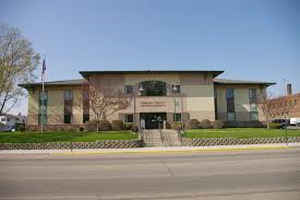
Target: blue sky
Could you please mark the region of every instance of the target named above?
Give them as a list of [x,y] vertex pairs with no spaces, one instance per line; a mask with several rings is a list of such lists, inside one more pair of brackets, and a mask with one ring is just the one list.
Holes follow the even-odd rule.
[[[300,92],[300,19],[300,0],[209,0],[205,1],[147,0],[76,1],[66,0],[62,1],[54,0],[49,1],[29,0],[25,1],[17,0],[2,0],[0,10],[0,22],[15,26],[21,29],[26,37],[31,40],[36,51],[47,56],[47,72],[48,80],[55,80],[80,78],[78,70],[137,69],[214,69],[226,70],[221,78],[253,80],[274,81],[278,83],[272,90],[279,94],[284,92],[284,79],[292,83],[294,92]],[[15,110],[27,113],[26,101],[22,101]]]

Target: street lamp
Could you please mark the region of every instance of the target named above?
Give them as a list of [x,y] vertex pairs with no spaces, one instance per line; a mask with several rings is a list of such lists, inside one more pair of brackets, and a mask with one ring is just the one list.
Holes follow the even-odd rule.
[[178,90],[176,86],[174,84],[172,88],[174,95],[174,114],[173,119],[176,123],[177,120],[176,117],[176,111],[177,103],[176,94]]
[[139,91],[140,95],[141,95],[144,90],[142,86],[141,84],[138,90],[137,87],[135,87],[134,92],[133,96],[134,94],[134,116],[133,117],[135,126],[138,126],[139,128],[139,124],[137,124],[136,115],[136,96]]

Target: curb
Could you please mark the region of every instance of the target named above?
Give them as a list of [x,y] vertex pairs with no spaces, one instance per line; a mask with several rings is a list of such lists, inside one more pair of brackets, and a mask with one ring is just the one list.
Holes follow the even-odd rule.
[[105,150],[100,150],[88,151],[84,152],[84,151],[62,152],[54,152],[50,154],[54,155],[84,155],[105,154],[113,154],[132,153],[136,154],[141,153],[180,153],[197,152],[201,153],[202,152],[227,152],[238,151],[259,150],[268,150],[285,149],[289,149],[294,148],[299,146],[300,148],[300,143],[296,143],[298,144],[293,144],[285,145],[287,144],[265,145],[246,145],[224,146],[216,146],[194,147],[161,147],[156,147],[142,148],[137,150],[135,149],[127,149]]
[[300,147],[300,143],[291,143],[287,144],[281,143],[279,144],[263,144],[245,145],[241,145],[207,146],[188,146],[166,147],[147,147],[141,148],[119,149],[75,149],[71,152],[69,149],[53,150],[4,150],[0,151],[0,155],[30,155],[37,154],[41,155],[43,154],[59,156],[68,155],[83,155],[106,154],[124,154],[124,153],[128,154],[149,153],[180,153],[197,152],[201,153],[210,152],[227,152],[238,151],[261,150],[267,150],[286,149],[290,149]]

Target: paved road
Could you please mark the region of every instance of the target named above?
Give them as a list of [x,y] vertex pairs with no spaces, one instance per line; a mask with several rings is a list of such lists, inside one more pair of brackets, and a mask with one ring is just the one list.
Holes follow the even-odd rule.
[[47,155],[21,156],[1,156],[0,161],[0,199],[11,200],[19,199],[34,200],[70,199],[74,200],[81,199],[85,200],[104,199],[131,199],[135,200],[164,199],[204,199],[219,200],[236,199],[240,200],[255,199],[300,200],[300,148],[296,149],[232,152],[188,153],[140,154],[135,154],[68,156],[51,156]]

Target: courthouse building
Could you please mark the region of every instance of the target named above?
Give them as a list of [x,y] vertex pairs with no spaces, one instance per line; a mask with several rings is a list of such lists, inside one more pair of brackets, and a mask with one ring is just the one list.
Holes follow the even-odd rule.
[[235,121],[242,122],[263,121],[264,117],[257,107],[256,102],[257,96],[264,92],[267,87],[276,83],[239,80],[218,79],[217,76],[223,73],[223,71],[206,71],[202,70],[194,71],[183,70],[173,71],[158,71],[80,71],[82,79],[45,82],[46,99],[41,99],[41,83],[37,83],[21,84],[20,86],[26,88],[28,92],[28,126],[32,128],[37,128],[41,122],[41,105],[45,105],[46,109],[45,116],[47,127],[55,126],[53,127],[67,126],[78,127],[83,126],[86,121],[94,119],[94,114],[91,110],[90,106],[83,102],[82,93],[82,85],[85,81],[94,80],[99,80],[99,84],[109,87],[121,89],[128,94],[134,93],[135,98],[126,109],[120,110],[107,118],[111,121],[117,119],[123,120],[125,122],[131,122],[135,119],[139,122],[144,118],[147,129],[158,128],[157,120],[165,120],[169,122],[176,121],[186,121],[190,119],[197,119],[200,121],[204,119],[214,120]]

